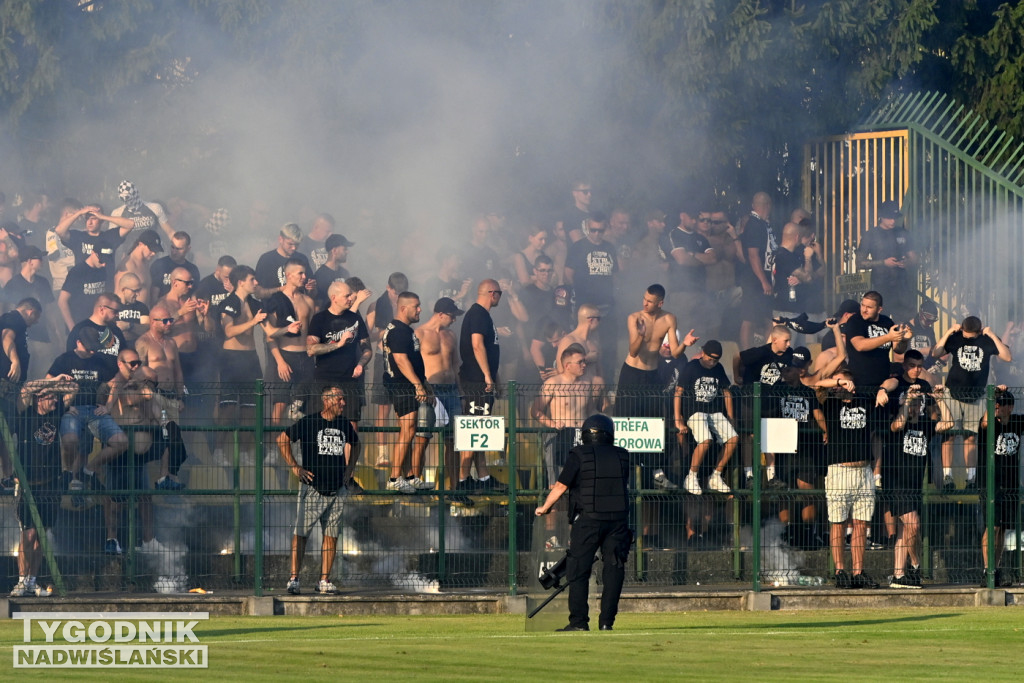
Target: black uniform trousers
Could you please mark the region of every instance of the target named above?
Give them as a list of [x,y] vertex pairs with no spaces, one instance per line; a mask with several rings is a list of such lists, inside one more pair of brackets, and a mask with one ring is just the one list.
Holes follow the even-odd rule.
[[599,624],[609,626],[613,625],[618,609],[618,604],[625,576],[625,568],[631,542],[629,529],[626,517],[616,520],[597,520],[582,514],[572,525],[566,566],[569,595],[570,626],[584,627],[589,625],[589,608],[588,603],[589,581],[597,549],[601,550],[603,563],[601,608]]

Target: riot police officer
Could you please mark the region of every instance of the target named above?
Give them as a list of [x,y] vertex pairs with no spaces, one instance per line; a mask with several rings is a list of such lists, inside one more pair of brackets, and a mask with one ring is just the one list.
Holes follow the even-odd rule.
[[560,474],[545,502],[535,510],[537,516],[547,514],[563,494],[569,491],[569,516],[571,531],[566,567],[569,595],[570,621],[561,631],[589,631],[588,584],[596,551],[601,549],[603,566],[603,586],[599,622],[601,630],[612,630],[625,575],[625,567],[631,542],[631,533],[627,523],[628,515],[627,483],[629,468],[629,452],[614,445],[614,424],[610,418],[600,413],[588,417],[582,427],[582,444],[572,449]]

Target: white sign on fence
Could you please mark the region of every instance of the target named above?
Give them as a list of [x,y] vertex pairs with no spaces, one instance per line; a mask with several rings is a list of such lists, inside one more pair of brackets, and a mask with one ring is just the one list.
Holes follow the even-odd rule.
[[663,418],[644,418],[614,417],[613,421],[615,426],[615,445],[634,453],[641,452],[663,452],[665,448],[664,438],[665,422]]
[[503,451],[505,447],[505,418],[501,416],[478,416],[460,415],[455,417],[455,450],[460,451]]

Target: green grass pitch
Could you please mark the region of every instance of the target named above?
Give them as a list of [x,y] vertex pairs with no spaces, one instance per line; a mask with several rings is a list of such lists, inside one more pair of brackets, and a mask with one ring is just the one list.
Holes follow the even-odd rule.
[[210,647],[208,670],[95,670],[12,669],[12,647],[22,641],[22,621],[0,622],[0,675],[3,679],[88,680],[226,680],[491,681],[645,681],[687,678],[702,680],[907,680],[912,679],[1021,680],[1020,657],[1024,647],[1024,610],[1007,608],[794,611],[790,612],[712,612],[620,615],[614,632],[565,633],[525,632],[523,616],[506,615],[379,617],[212,617],[194,630],[201,643]]

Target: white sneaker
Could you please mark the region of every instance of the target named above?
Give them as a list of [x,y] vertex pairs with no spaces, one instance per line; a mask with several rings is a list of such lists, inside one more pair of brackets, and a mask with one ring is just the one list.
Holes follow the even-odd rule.
[[678,489],[678,485],[669,480],[668,478],[662,470],[657,470],[653,477],[655,488],[666,490],[674,490]]
[[296,577],[295,579],[289,579],[286,586],[286,590],[288,594],[296,595],[300,595],[300,585],[299,581]]
[[697,474],[691,471],[684,480],[684,487],[687,492],[693,495],[702,495],[702,490],[699,484]]
[[394,481],[389,480],[386,486],[386,490],[407,494],[414,494],[417,490],[411,482],[400,476]]
[[331,582],[327,580],[320,580],[318,583],[317,590],[319,594],[326,595],[330,595],[337,594],[338,590],[336,586]]
[[296,400],[291,402],[287,412],[289,419],[297,421],[305,415],[302,410],[304,402],[301,400]]
[[19,581],[9,594],[10,597],[22,597],[30,595],[29,589],[24,581]]
[[434,488],[434,484],[432,483],[425,482],[418,477],[413,476],[413,478],[405,480],[410,484],[417,490],[431,490]]
[[154,538],[147,541],[142,542],[138,548],[139,551],[143,553],[156,553],[163,552],[165,549],[156,538]]
[[726,484],[722,477],[721,473],[716,470],[708,477],[707,487],[712,490],[721,493],[730,493],[731,491],[730,487]]
[[53,593],[53,588],[50,586],[45,586],[47,587],[36,585],[34,592],[37,597],[51,597]]

